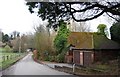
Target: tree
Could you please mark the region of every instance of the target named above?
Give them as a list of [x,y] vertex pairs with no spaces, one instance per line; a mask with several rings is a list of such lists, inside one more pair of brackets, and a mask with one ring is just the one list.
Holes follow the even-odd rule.
[[120,21],[115,23],[110,27],[110,29],[111,39],[119,43],[120,43]]
[[107,34],[107,28],[105,24],[99,24],[97,28],[99,30],[97,32],[105,36],[107,36],[108,32]]
[[63,22],[65,21],[61,21],[59,25],[60,25],[59,31],[58,32],[56,36],[54,41],[54,45],[56,49],[57,53],[56,52],[57,58],[57,62],[64,62],[64,58],[67,50],[66,51],[67,47],[67,38],[70,32],[68,28],[67,30],[66,23]]
[[90,26],[86,24],[88,23],[84,22],[77,22],[72,19],[68,22],[67,26],[70,31],[77,32],[90,32]]
[[8,34],[3,35],[5,34],[3,34],[2,38],[2,42],[5,43],[9,41],[9,37]]
[[20,37],[20,32],[17,32],[17,37]]
[[19,45],[20,41],[20,38],[17,38],[10,41],[11,43],[12,48],[13,46],[13,51],[16,52],[20,51],[19,50],[20,43]]
[[90,1],[92,2],[45,2],[47,3],[43,2],[27,2],[26,6],[27,4],[29,7],[30,12],[33,13],[34,13],[33,9],[36,8],[40,9],[39,10],[38,12],[38,16],[40,16],[43,20],[48,19],[49,23],[49,27],[53,26],[51,27],[55,28],[57,27],[59,23],[58,21],[63,20],[67,20],[71,18],[78,22],[91,20],[96,18],[104,14],[105,13],[109,16],[117,20],[118,20],[118,19],[120,16],[120,1],[118,0],[106,1],[108,0],[100,1],[102,0],[97,0],[94,2]]
[[20,37],[20,32],[16,31],[14,31],[11,33],[11,37],[14,39],[17,39],[15,38]]
[[80,21],[79,26],[79,30],[78,28],[79,32],[90,32],[91,30],[90,31],[90,27],[91,26],[87,25],[87,23],[83,22],[85,23],[81,23]]
[[35,48],[35,38],[34,40],[35,35],[34,34],[29,32],[29,33],[26,34],[27,38],[26,36],[26,40],[27,48]]
[[[24,52],[25,52],[25,51],[27,48],[27,35],[23,34],[21,37],[21,39],[19,39],[19,46],[21,43],[21,51]],[[19,37],[18,36],[18,38],[19,38]]]
[[10,35],[10,40],[13,40],[13,35]]
[[46,26],[45,26],[41,24],[39,26],[34,28],[36,32],[35,33],[35,46],[38,51],[38,58],[43,60],[47,58],[45,57],[53,56],[55,52],[53,51],[55,51],[53,47],[53,38],[55,37],[51,36],[53,34],[50,34]]
[[61,52],[66,48],[67,38],[69,34],[70,31],[69,30],[68,28],[67,30],[66,23],[63,22],[63,20],[61,23],[60,21],[60,27],[57,35],[56,36],[55,40],[54,41],[54,45],[57,51],[57,54],[63,53]]

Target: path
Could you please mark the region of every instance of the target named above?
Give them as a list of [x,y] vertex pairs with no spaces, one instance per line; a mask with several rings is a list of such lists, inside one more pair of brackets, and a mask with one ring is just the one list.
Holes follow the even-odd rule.
[[3,75],[70,75],[70,74],[62,72],[60,72],[56,70],[50,68],[44,65],[40,64],[37,63],[33,61],[32,57],[32,53],[29,53],[28,55],[14,65],[7,69],[2,72]]

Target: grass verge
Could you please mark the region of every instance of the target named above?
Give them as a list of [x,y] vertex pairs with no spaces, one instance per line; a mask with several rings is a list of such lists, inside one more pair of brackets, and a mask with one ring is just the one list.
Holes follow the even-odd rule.
[[9,59],[11,60],[4,61],[0,64],[2,64],[0,67],[0,69],[1,67],[3,71],[4,70],[14,64],[25,56],[25,54],[22,54],[22,55],[14,59]]

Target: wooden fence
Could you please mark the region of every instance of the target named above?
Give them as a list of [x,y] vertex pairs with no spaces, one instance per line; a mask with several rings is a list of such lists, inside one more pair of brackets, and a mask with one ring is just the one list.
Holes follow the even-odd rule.
[[16,59],[22,56],[23,55],[25,54],[18,54],[20,53],[16,54],[18,53],[14,53],[12,54],[3,54],[2,57],[2,62],[8,61],[9,60]]

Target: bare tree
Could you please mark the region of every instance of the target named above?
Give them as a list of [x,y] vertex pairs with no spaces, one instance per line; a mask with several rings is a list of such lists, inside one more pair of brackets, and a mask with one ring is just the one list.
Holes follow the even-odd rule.
[[13,47],[13,51],[18,52],[19,50],[19,43],[20,39],[19,41],[20,38],[16,38],[16,39],[11,40],[11,44]]
[[16,31],[13,31],[11,34],[15,40],[17,37],[20,37],[20,32]]
[[39,52],[40,58],[43,59],[44,59],[44,58],[47,52],[48,55],[49,54],[54,54],[53,51],[54,53],[53,42],[53,37],[51,35],[50,31],[48,31],[47,27],[44,26],[40,24],[39,26],[34,28],[36,32],[35,33],[35,45]]
[[70,31],[77,32],[90,32],[91,30],[90,31],[90,26],[85,22],[77,22],[72,19],[68,22],[68,25],[67,26]]
[[26,51],[27,47],[27,35],[23,34],[21,37],[21,41],[20,39],[21,43],[20,41],[21,45],[21,51],[24,52]]
[[35,48],[35,41],[34,37],[35,37],[34,33],[30,33],[30,32],[26,34],[27,38],[26,36],[27,42],[26,41],[27,48]]
[[91,30],[90,31],[90,26],[88,25],[86,24],[88,23],[82,22],[79,23],[78,31],[81,32],[90,32]]

